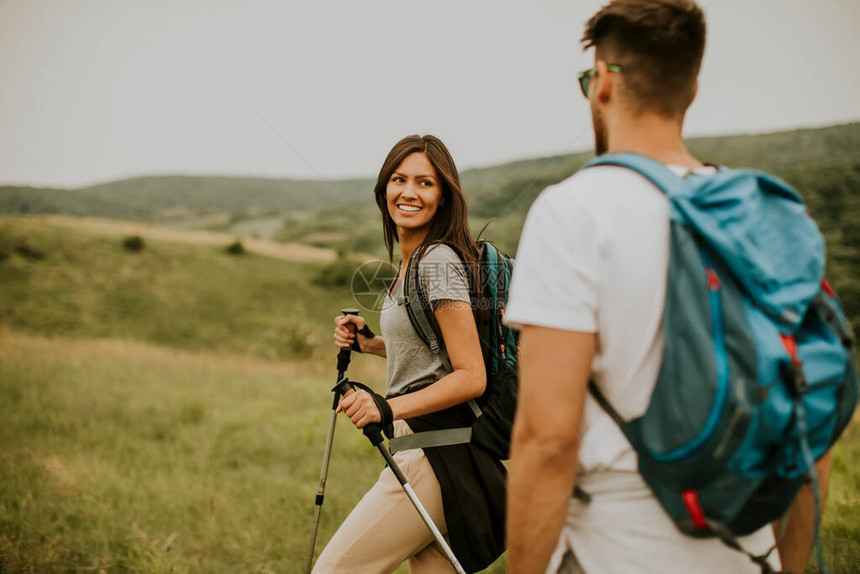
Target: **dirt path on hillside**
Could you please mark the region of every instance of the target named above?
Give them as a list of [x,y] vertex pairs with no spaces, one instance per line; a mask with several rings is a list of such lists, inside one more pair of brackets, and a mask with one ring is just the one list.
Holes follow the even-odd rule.
[[[238,239],[233,234],[201,230],[184,230],[130,221],[55,215],[40,215],[38,216],[24,216],[29,220],[75,228],[112,236],[138,235],[146,239],[162,241],[226,247]],[[282,243],[250,238],[240,238],[247,251],[260,255],[286,261],[334,261],[337,255],[333,250],[294,243]]]

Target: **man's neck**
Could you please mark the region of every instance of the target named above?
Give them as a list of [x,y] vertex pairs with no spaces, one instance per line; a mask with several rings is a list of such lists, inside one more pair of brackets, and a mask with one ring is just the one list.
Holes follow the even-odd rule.
[[654,115],[645,115],[634,118],[627,117],[617,122],[612,128],[609,135],[608,153],[631,152],[646,156],[665,164],[670,164],[690,168],[701,167],[702,163],[691,155],[687,149],[681,134],[681,124],[677,121]]

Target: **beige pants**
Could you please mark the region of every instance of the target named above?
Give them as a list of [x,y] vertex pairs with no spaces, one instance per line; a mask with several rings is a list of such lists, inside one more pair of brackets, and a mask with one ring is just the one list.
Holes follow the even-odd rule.
[[[450,573],[452,569],[435,542],[432,534],[421,518],[392,472],[386,467],[381,473],[378,480],[352,511],[326,546],[313,569],[314,574],[342,573],[361,574],[388,574],[407,560],[410,574]],[[441,533],[447,532],[444,516],[440,486],[422,449],[397,452],[393,457]],[[404,421],[394,421],[395,437],[413,433]]]

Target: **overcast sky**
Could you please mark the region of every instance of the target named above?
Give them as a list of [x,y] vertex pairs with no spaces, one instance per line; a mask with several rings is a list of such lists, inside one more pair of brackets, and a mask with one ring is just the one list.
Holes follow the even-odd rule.
[[[578,42],[585,20],[603,4],[603,0],[549,1],[360,1],[356,0],[219,2],[215,0],[0,0],[0,183],[76,186],[136,175],[163,173],[230,174],[307,178],[376,175],[387,151],[402,135],[430,132],[444,139],[461,169],[591,148],[588,107],[577,89],[576,72],[590,66],[591,56],[582,52]],[[709,35],[698,98],[688,114],[686,135],[746,133],[860,120],[860,39],[860,2],[854,0],[700,0],[708,18]]]

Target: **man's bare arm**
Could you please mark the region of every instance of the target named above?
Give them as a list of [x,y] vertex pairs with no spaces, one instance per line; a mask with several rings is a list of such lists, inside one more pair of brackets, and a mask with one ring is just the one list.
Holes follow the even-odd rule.
[[[800,574],[803,571],[814,544],[814,524],[815,520],[812,484],[803,487],[796,497],[789,511],[789,519],[784,536],[778,543],[777,548],[784,571]],[[829,478],[832,461],[832,455],[829,451],[815,464],[818,476],[821,509],[822,515],[827,497]],[[778,521],[773,524],[774,535],[779,537],[780,522]]]
[[520,388],[516,418],[513,431],[508,481],[507,534],[509,574],[531,574],[545,571],[565,520],[567,509],[575,484],[584,403],[596,342],[596,334],[529,326],[525,326],[520,337]]

